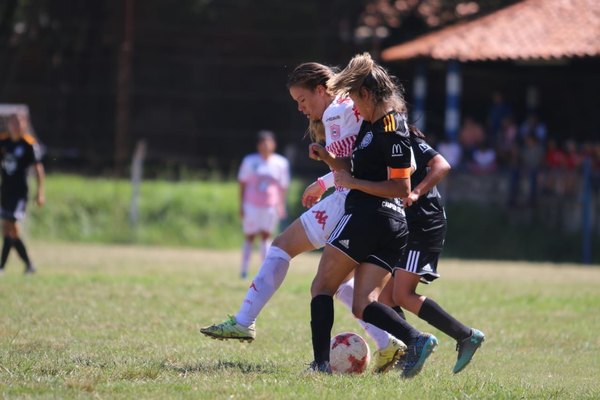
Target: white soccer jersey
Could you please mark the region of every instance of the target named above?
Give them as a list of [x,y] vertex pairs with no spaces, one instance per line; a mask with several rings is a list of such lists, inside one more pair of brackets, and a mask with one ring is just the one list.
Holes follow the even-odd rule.
[[[337,97],[325,111],[322,120],[325,127],[326,149],[339,157],[351,157],[355,139],[360,129],[362,120],[353,103],[349,97]],[[349,190],[340,187],[332,194],[317,203],[303,214],[300,218],[308,238],[315,248],[320,248],[324,246],[332,231],[344,213],[344,206],[346,195]]]
[[267,207],[281,204],[284,200],[282,197],[282,190],[288,188],[290,179],[289,172],[289,164],[286,158],[277,154],[273,154],[266,160],[261,157],[257,152],[244,157],[238,175],[238,180],[246,185],[243,202],[258,207]]
[[351,156],[355,138],[359,131],[362,123],[362,118],[355,108],[351,99],[347,96],[337,96],[324,113],[322,119],[325,129],[326,149],[334,154],[338,157],[349,157]]

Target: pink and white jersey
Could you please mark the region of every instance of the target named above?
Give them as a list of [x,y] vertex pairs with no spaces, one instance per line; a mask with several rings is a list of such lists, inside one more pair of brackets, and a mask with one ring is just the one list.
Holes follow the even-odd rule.
[[325,128],[326,149],[334,154],[338,157],[349,157],[351,156],[355,138],[359,131],[362,123],[362,118],[358,112],[354,107],[352,100],[346,96],[343,97],[337,96],[325,111],[322,118]]
[[279,205],[284,201],[282,195],[282,191],[288,188],[290,179],[288,160],[282,156],[277,154],[272,154],[266,161],[257,152],[244,157],[238,175],[238,181],[246,184],[243,202],[259,207],[267,207]]
[[357,110],[356,110],[352,101],[348,96],[337,96],[325,111],[322,119],[325,129],[325,146],[327,150],[339,157],[351,157],[353,146],[363,120]]

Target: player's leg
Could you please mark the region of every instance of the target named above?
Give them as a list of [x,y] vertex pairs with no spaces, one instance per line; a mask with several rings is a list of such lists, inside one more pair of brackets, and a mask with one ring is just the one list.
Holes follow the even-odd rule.
[[311,370],[322,372],[331,372],[329,366],[329,356],[330,350],[331,330],[333,326],[334,318],[333,296],[336,292],[340,285],[352,270],[356,267],[357,263],[347,255],[331,245],[326,245],[321,258],[316,275],[311,286],[311,324],[312,340],[314,360],[311,365]]
[[272,243],[271,237],[276,230],[278,225],[280,221],[279,214],[276,206],[272,206],[274,207],[265,208],[262,214],[260,224],[260,236],[261,240],[260,245],[261,263],[264,263],[268,250]]
[[238,312],[235,317],[231,317],[221,324],[213,325],[201,329],[202,333],[215,338],[224,339],[252,340],[256,337],[255,322],[260,312],[281,285],[289,269],[290,260],[299,254],[322,247],[343,213],[345,195],[335,192],[318,203],[304,213],[275,238],[268,251],[265,259],[248,290]]
[[261,262],[265,261],[268,250],[270,247],[272,242],[271,239],[271,234],[272,233],[264,231],[260,233],[261,242],[260,243],[260,248]]
[[11,235],[12,231],[12,226],[15,222],[5,219],[2,220],[3,234],[4,239],[1,256],[0,263],[0,271],[3,271],[13,244],[13,239]]
[[219,339],[233,339],[245,341],[252,341],[256,336],[255,323],[256,319],[266,304],[281,285],[289,269],[290,259],[299,254],[314,249],[305,232],[302,224],[298,218],[275,239],[268,251],[265,259],[247,292],[238,312],[235,317],[232,316],[222,323],[202,328],[201,332],[208,336]]
[[[405,346],[403,343],[387,332],[373,325],[357,319],[358,322],[375,343],[377,348],[374,354],[374,372],[379,373],[384,373],[388,371],[398,359],[402,353]],[[335,295],[335,297],[351,311],[352,309],[354,286],[354,278],[351,278],[340,285]]]
[[[398,358],[402,357],[403,363],[403,376],[411,377],[419,373],[427,359],[437,346],[437,339],[433,335],[421,332],[413,327],[405,320],[400,317],[391,307],[376,301],[389,276],[389,271],[378,265],[367,263],[363,263],[357,268],[355,277],[357,284],[355,291],[354,312],[357,317],[362,316],[363,320],[385,330],[406,344]],[[395,361],[390,366],[394,365]]]
[[242,248],[242,256],[240,268],[240,276],[243,280],[247,277],[252,250],[254,240],[255,236],[254,234],[246,234],[244,237],[244,242]]
[[439,253],[430,253],[411,250],[406,252],[408,264],[403,265],[415,272],[410,272],[403,268],[395,269],[393,296],[395,303],[408,310],[457,341],[458,359],[453,371],[457,373],[466,367],[484,339],[484,334],[478,330],[470,328],[459,321],[445,310],[434,300],[416,293],[416,289],[421,279],[425,269],[432,269],[435,274]]

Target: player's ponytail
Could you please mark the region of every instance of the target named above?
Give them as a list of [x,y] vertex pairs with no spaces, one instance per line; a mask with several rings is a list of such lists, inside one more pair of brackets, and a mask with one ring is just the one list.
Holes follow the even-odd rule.
[[397,83],[396,78],[392,76],[382,67],[375,62],[367,52],[353,57],[345,68],[339,73],[329,80],[327,86],[329,91],[334,95],[342,95],[353,92],[357,92],[362,86],[372,93],[375,103],[386,103],[387,107],[401,113],[406,113],[406,105],[402,95],[403,91],[401,85]]
[[409,133],[413,136],[423,139],[427,138],[426,137],[424,133],[418,128],[415,126],[411,124],[408,125],[409,129]]

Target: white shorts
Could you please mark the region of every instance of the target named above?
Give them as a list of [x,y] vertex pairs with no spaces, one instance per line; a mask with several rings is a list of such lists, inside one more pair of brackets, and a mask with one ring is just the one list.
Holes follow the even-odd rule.
[[345,210],[345,201],[348,191],[337,191],[321,200],[311,208],[302,214],[300,218],[308,238],[315,248],[322,248],[326,243],[331,233],[343,215]]
[[275,230],[280,219],[276,206],[268,207],[258,207],[248,204],[244,204],[243,231],[245,235],[257,234],[261,232],[266,232],[272,234]]

